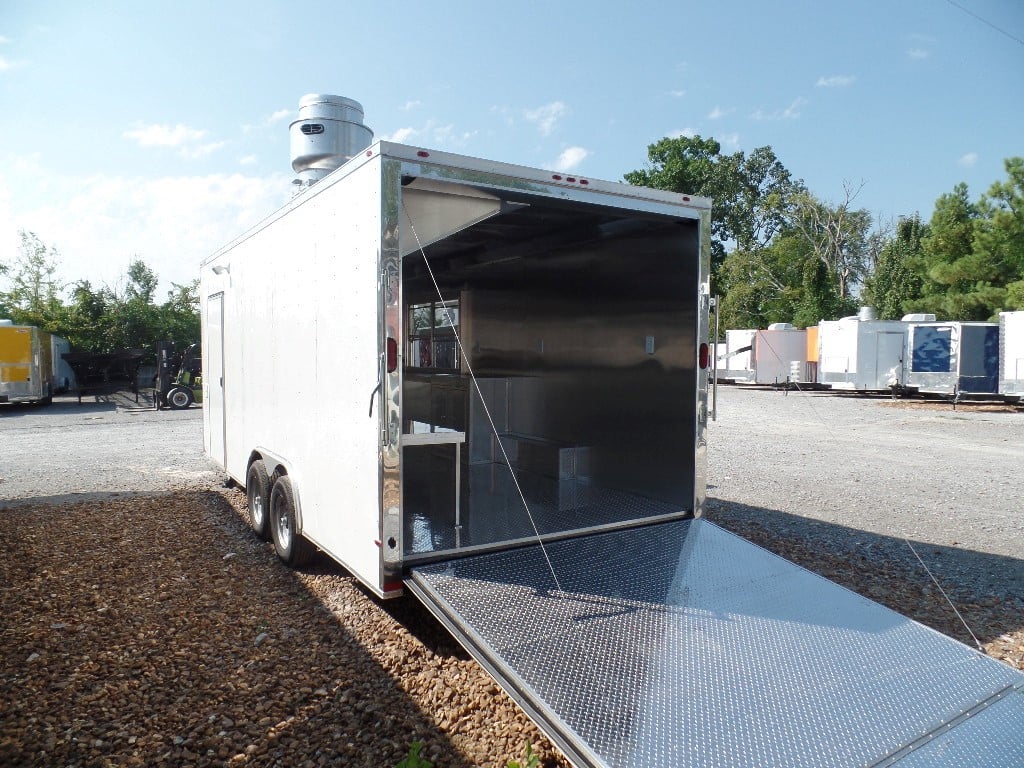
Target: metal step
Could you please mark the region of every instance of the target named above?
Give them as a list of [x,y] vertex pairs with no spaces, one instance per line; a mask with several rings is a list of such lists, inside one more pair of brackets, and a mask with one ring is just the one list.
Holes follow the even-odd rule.
[[788,766],[1024,766],[1024,674],[701,520],[683,520],[547,543],[546,550],[562,589],[558,590],[539,544],[413,568],[408,584],[577,766]]

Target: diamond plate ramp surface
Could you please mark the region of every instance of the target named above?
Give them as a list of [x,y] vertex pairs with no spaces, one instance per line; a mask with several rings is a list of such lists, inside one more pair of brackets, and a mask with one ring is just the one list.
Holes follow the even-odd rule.
[[[1024,732],[1020,728],[1023,674],[703,521],[685,520],[549,543],[546,548],[562,589],[558,591],[539,545],[414,568],[410,586],[578,765],[626,767],[655,766],[773,766],[960,765],[946,755],[971,749],[972,765],[1024,765]],[[940,749],[937,741],[958,735],[955,748]]]

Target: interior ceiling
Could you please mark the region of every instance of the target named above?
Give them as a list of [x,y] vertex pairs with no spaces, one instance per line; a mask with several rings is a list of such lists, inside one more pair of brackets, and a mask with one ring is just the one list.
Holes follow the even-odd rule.
[[[515,205],[506,207],[501,213],[474,224],[424,249],[436,276],[443,284],[454,285],[473,280],[490,280],[521,272],[525,260],[545,257],[552,260],[551,268],[562,270],[585,266],[590,258],[591,244],[633,232],[642,239],[644,232],[664,225],[664,221],[627,218],[604,212],[584,212],[579,209]],[[429,277],[421,257],[413,253],[404,260],[407,278]]]

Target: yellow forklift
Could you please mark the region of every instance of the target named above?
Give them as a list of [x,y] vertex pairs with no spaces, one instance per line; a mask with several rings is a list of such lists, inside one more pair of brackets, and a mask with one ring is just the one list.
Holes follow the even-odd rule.
[[175,343],[170,341],[157,342],[157,370],[154,389],[154,405],[157,410],[168,408],[175,410],[186,409],[195,402],[202,403],[202,364],[200,344],[192,344],[177,353]]

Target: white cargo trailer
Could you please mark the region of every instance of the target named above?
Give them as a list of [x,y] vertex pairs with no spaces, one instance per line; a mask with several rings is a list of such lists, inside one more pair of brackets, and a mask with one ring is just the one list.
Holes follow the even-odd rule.
[[999,317],[999,394],[1018,399],[1024,398],[1024,310],[1013,312],[1000,312]]
[[[728,765],[945,765],[962,754],[976,765],[1005,765],[1024,752],[1024,675],[776,557],[700,519],[705,489],[709,201],[380,141],[307,185],[287,206],[204,262],[201,273],[206,451],[246,488],[253,528],[293,565],[319,547],[383,598],[408,588],[424,602],[577,766]],[[292,129],[314,132],[317,121],[299,120]]]
[[851,316],[835,321],[821,321],[818,326],[818,363],[817,382],[837,390],[880,391],[901,385],[904,379],[904,359],[908,324],[901,321],[883,321]]
[[755,379],[752,358],[752,345],[756,329],[730,329],[725,332],[726,340],[724,345],[718,345],[718,377],[736,383],[752,383]]
[[807,332],[788,323],[773,323],[766,329],[757,331],[752,340],[752,360],[755,373],[754,383],[764,385],[779,385],[804,381],[807,358]]
[[909,322],[904,385],[909,390],[921,393],[949,395],[967,395],[994,394],[998,392],[999,369],[999,325],[994,322]]

